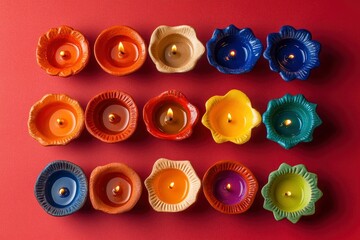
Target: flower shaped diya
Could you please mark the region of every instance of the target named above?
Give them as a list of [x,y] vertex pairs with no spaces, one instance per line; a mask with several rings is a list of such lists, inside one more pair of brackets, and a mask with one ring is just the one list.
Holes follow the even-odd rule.
[[88,42],[84,36],[79,32],[68,26],[59,26],[61,27],[51,29],[39,39],[36,52],[37,64],[50,75],[56,75],[62,77],[68,77],[81,71],[85,67],[89,60],[89,49]]
[[263,123],[265,124],[267,131],[267,138],[276,142],[286,149],[291,148],[301,142],[308,142],[312,141],[312,135],[315,128],[319,126],[322,122],[316,112],[316,104],[308,102],[301,94],[293,96],[289,94],[287,94],[279,99],[271,100],[268,104],[267,110],[263,115]]
[[229,25],[226,29],[216,29],[213,34],[212,38],[206,43],[207,52],[207,56],[209,63],[223,73],[238,74],[251,71],[260,57],[263,49],[261,42],[254,35],[251,29],[248,28],[240,29],[233,25]]
[[174,27],[164,26],[160,26],[154,30],[151,37],[149,47],[149,54],[158,71],[166,73],[185,72],[192,70],[195,66],[197,62],[204,53],[205,49],[202,43],[197,39],[195,30],[189,26],[183,25]]
[[202,124],[211,131],[213,139],[217,143],[221,143],[229,141],[238,144],[242,144],[248,141],[251,136],[251,129],[261,124],[261,115],[256,110],[252,108],[249,98],[241,91],[233,89],[224,96],[214,96],[207,100],[206,105],[206,112],[202,118]]
[[78,137],[84,128],[84,116],[82,108],[77,101],[63,94],[47,94],[39,101],[32,106],[29,114],[28,127],[29,134],[41,144],[45,146],[52,145],[64,145]]
[[97,95],[92,99],[91,99],[86,108],[85,115],[85,124],[87,129],[93,136],[106,143],[112,143],[125,140],[131,136],[135,131],[137,124],[138,112],[137,107],[130,95],[120,91],[115,90],[111,91],[106,91]]
[[91,202],[94,208],[110,214],[116,214],[125,212],[131,210],[136,204],[141,196],[142,188],[141,180],[137,173],[125,164],[119,163],[111,163],[104,166],[96,167],[92,172],[90,178],[90,185],[89,189]]
[[94,51],[95,57],[98,63],[104,71],[110,74],[118,76],[122,76],[127,75],[136,71],[142,66],[146,59],[146,47],[143,39],[136,31],[129,27],[125,26],[114,26],[102,31],[96,40],[94,47]]
[[275,72],[280,72],[280,75],[286,82],[294,79],[306,80],[309,76],[311,69],[320,65],[319,58],[318,56],[320,51],[321,46],[318,42],[313,40],[310,32],[303,29],[297,30],[290,26],[283,26],[278,33],[272,33],[267,36],[267,47],[263,55],[269,61],[270,69]]
[[251,206],[255,198],[258,188],[257,180],[250,170],[238,162],[232,161],[220,161],[208,169],[203,178],[203,190],[206,198],[213,208],[223,213],[230,214],[239,214],[248,210]]
[[154,164],[151,174],[145,181],[145,185],[149,195],[149,201],[154,210],[160,212],[177,212],[185,210],[195,202],[201,185],[201,183],[192,166],[189,161],[174,161],[163,158],[159,158]]
[[47,165],[38,177],[35,185],[34,192],[36,198],[42,208],[49,214],[55,216],[65,216],[73,213],[79,210],[84,204],[86,200],[88,188],[86,176],[80,167],[70,162],[66,161],[58,160]]
[[280,165],[278,170],[270,173],[268,183],[263,187],[261,192],[265,200],[264,203],[264,208],[267,210],[272,211],[276,220],[280,220],[286,218],[293,223],[295,223],[303,216],[315,214],[315,202],[322,197],[322,193],[317,186],[317,175],[313,173],[308,172],[304,165],[300,164],[292,167],[285,163]]
[[180,140],[187,138],[192,134],[193,128],[197,122],[199,113],[197,108],[189,102],[183,93],[175,90],[171,90],[162,93],[158,96],[151,99],[145,104],[143,111],[143,118],[147,128],[147,131],[154,136],[161,139]]

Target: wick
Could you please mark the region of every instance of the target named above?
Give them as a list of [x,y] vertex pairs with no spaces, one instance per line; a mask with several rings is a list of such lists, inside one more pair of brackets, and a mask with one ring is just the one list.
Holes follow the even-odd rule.
[[171,53],[174,55],[178,54],[177,53],[177,48],[175,44],[173,46],[172,44]]
[[120,186],[118,185],[113,189],[112,190],[113,195],[117,195],[120,191]]
[[169,108],[166,115],[165,120],[166,124],[168,122],[171,122],[173,119],[173,112],[172,108]]
[[287,127],[291,125],[292,123],[293,122],[289,119],[285,119],[287,120],[284,120],[283,124]]
[[67,188],[63,187],[61,187],[58,192],[58,193],[61,197],[65,197],[68,193],[68,192]]
[[56,120],[58,125],[61,126],[63,126],[65,122],[65,120],[61,118],[59,118]]
[[172,189],[173,189],[173,188],[175,184],[176,183],[172,182],[169,184],[169,188]]
[[67,56],[67,52],[62,50],[63,51],[60,51],[59,55],[63,58],[65,58]]
[[227,121],[228,123],[232,122],[232,117],[230,113],[228,113],[227,117]]
[[284,195],[288,197],[289,197],[293,194],[289,191],[287,191],[287,193],[286,191]]
[[236,55],[236,51],[235,50],[231,50],[229,54],[231,57],[235,57]]
[[229,182],[226,186],[226,190],[228,190],[228,192],[231,188],[231,184]]
[[122,42],[119,42],[118,49],[120,57],[121,56],[125,54],[125,50],[123,45]]
[[114,113],[112,113],[108,115],[108,119],[110,123],[117,123],[118,122],[120,117],[116,114]]
[[291,54],[287,57],[290,59],[294,59],[296,57],[292,54]]

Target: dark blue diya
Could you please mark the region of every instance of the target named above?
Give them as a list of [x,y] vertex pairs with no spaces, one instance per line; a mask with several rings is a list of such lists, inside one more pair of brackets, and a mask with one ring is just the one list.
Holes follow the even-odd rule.
[[84,173],[80,167],[68,161],[58,160],[47,165],[38,177],[35,185],[34,194],[40,205],[47,213],[53,216],[64,216],[72,214],[81,208],[86,201],[88,189],[87,179]]
[[266,126],[268,139],[276,142],[286,149],[289,149],[301,142],[308,142],[312,141],[312,135],[315,128],[323,123],[316,112],[316,104],[308,102],[303,95],[299,94],[294,96],[287,94],[279,99],[273,99],[268,104],[267,110],[263,115],[263,122]]
[[233,25],[229,25],[226,29],[216,29],[213,34],[212,38],[206,43],[207,52],[207,56],[209,63],[223,73],[230,74],[239,74],[251,71],[260,57],[263,49],[263,47],[259,39],[255,37],[251,29],[248,28],[240,29]]
[[267,47],[263,54],[265,59],[269,60],[270,69],[275,72],[279,72],[281,76],[285,81],[289,81],[295,79],[305,80],[309,77],[311,69],[319,66],[320,64],[318,55],[322,46],[318,42],[313,40],[310,32],[303,29],[297,30],[290,26],[283,26],[278,33],[272,33],[267,36]]

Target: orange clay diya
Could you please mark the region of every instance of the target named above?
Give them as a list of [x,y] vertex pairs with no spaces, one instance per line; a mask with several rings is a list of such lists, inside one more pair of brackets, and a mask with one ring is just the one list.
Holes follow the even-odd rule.
[[145,181],[145,185],[148,191],[149,197],[149,202],[155,211],[162,212],[177,212],[185,210],[195,202],[201,186],[201,182],[189,161],[174,161],[163,158],[159,158],[154,164],[151,174]]
[[61,26],[57,28],[52,28],[47,32],[41,36],[38,42],[36,53],[37,62],[40,67],[45,70],[48,74],[63,77],[67,77],[78,73],[85,67],[89,60],[89,49],[88,42],[84,36],[79,32],[68,26]]
[[84,127],[84,114],[81,107],[77,101],[63,94],[47,94],[39,101],[34,104],[31,108],[28,121],[28,128],[29,134],[41,144],[45,146],[52,145],[64,145],[68,143],[79,136]]
[[180,140],[187,138],[192,134],[193,127],[197,122],[199,113],[197,108],[188,101],[184,94],[176,90],[171,90],[162,93],[158,96],[153,98],[146,103],[143,110],[143,115],[144,121],[147,127],[147,131],[154,136],[161,139]]
[[100,93],[92,99],[91,99],[86,108],[85,115],[85,124],[87,129],[93,136],[106,143],[112,143],[125,140],[133,134],[136,128],[137,124],[138,112],[137,107],[130,95],[120,91],[114,90]]
[[111,163],[104,166],[97,167],[92,171],[89,182],[89,191],[91,203],[95,209],[111,214],[116,214],[126,212],[132,209],[136,204],[141,196],[142,188],[141,179],[135,171],[126,165],[121,163]]
[[143,39],[136,31],[129,27],[125,26],[114,26],[102,31],[96,40],[94,47],[94,51],[95,57],[98,63],[104,71],[108,73],[116,76],[120,76],[127,75],[138,70],[142,66],[145,61],[146,57],[146,47]]

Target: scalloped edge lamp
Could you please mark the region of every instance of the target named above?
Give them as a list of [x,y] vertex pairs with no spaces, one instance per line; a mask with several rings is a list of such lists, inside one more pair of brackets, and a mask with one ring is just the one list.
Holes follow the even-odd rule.
[[[278,170],[271,172],[268,178],[268,183],[262,188],[261,193],[265,200],[263,205],[264,209],[268,210],[273,212],[274,217],[277,221],[286,218],[293,223],[297,223],[302,216],[313,215],[315,212],[315,205],[316,201],[320,199],[323,194],[317,186],[317,175],[313,173],[308,172],[305,166],[301,164],[294,166],[293,167],[283,162],[278,169]],[[307,196],[303,196],[300,204],[304,206],[302,208],[294,211],[287,211],[282,208],[280,203],[276,199],[274,191],[276,192],[278,186],[275,184],[279,184],[282,176],[284,181],[286,181],[286,175],[300,177],[300,180],[305,184],[301,188],[301,193]],[[291,198],[291,192],[289,193],[285,192],[285,197]]]

